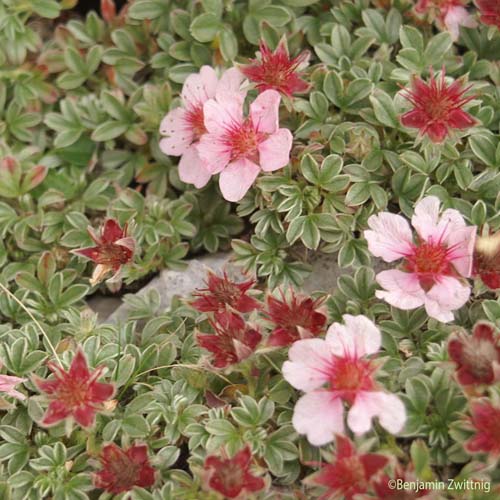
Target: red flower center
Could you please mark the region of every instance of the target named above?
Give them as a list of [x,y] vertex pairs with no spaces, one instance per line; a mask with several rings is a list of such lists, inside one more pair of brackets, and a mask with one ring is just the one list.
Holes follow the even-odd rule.
[[236,285],[228,280],[220,280],[214,288],[213,293],[219,302],[226,304],[236,304],[240,298],[242,294],[240,288]]
[[237,124],[229,129],[226,138],[226,145],[231,152],[231,160],[236,160],[246,158],[256,160],[258,144],[264,140],[263,135],[256,130],[251,120],[247,119],[243,124]]
[[448,256],[448,248],[441,243],[424,242],[414,247],[414,253],[406,258],[406,269],[410,272],[418,274],[419,279],[421,286],[425,289],[430,289],[435,282],[436,277],[446,274],[450,274],[451,270],[451,266]]
[[243,488],[244,472],[239,465],[229,460],[224,462],[224,467],[219,468],[213,477],[212,482],[217,489],[229,497],[233,498],[239,494]]
[[372,375],[375,369],[369,360],[357,359],[348,358],[336,358],[331,368],[330,381],[330,389],[341,393],[341,397],[346,400],[349,404],[353,404],[357,391],[369,391],[373,389],[374,385]]
[[137,484],[138,479],[141,466],[131,461],[125,453],[116,451],[118,452],[113,453],[112,459],[107,463],[107,469],[114,475],[115,481],[115,488],[123,492],[132,489],[133,486]]
[[124,246],[111,243],[100,246],[98,254],[95,261],[99,264],[116,268],[120,267],[120,266],[129,262],[132,256],[132,251]]
[[87,404],[90,399],[89,396],[89,387],[88,380],[77,380],[68,376],[66,376],[63,382],[59,386],[57,393],[57,399],[67,407],[72,408],[78,407],[82,405]]
[[186,110],[186,116],[185,118],[188,124],[190,129],[193,131],[195,140],[198,140],[206,131],[204,120],[203,105],[201,104]]

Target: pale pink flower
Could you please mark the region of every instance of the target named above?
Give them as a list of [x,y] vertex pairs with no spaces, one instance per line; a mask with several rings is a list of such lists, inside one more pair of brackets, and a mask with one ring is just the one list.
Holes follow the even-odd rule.
[[205,186],[212,175],[205,167],[197,152],[196,145],[200,138],[206,131],[204,123],[204,116],[203,107],[205,102],[221,93],[225,95],[235,93],[244,98],[245,92],[239,90],[244,77],[237,68],[232,68],[224,72],[219,81],[213,68],[204,65],[198,73],[188,76],[183,86],[181,94],[182,106],[171,110],[163,119],[160,126],[160,132],[164,137],[160,142],[160,148],[165,154],[173,156],[181,156],[179,164],[179,177],[184,182],[193,184],[198,188]]
[[280,102],[280,94],[274,90],[266,90],[260,94],[250,106],[249,117],[243,117],[243,97],[233,94],[221,94],[204,104],[205,126],[208,132],[201,138],[198,148],[200,158],[206,162],[206,167],[211,174],[220,173],[219,183],[224,198],[229,201],[239,201],[253,184],[261,169],[268,173],[288,165],[292,141],[292,134],[288,129],[280,128],[278,113]]
[[457,5],[449,8],[444,16],[443,21],[444,25],[450,34],[454,41],[458,40],[460,33],[460,27],[462,26],[468,28],[476,28],[477,24],[471,14],[463,6]]
[[424,305],[429,316],[443,322],[453,321],[453,311],[463,306],[468,300],[470,293],[470,287],[461,281],[471,275],[476,231],[476,226],[467,226],[461,214],[456,209],[447,209],[439,216],[440,202],[436,196],[428,196],[416,204],[411,222],[417,233],[415,240],[408,222],[401,216],[385,212],[371,216],[368,220],[369,229],[364,232],[371,253],[387,262],[393,262],[399,259],[404,259],[403,268],[379,272],[376,279],[384,290],[376,292],[376,296],[401,309],[410,310]]
[[401,431],[406,419],[406,412],[403,404],[398,397],[381,390],[377,385],[375,378],[377,364],[367,356],[377,352],[381,345],[381,333],[374,323],[364,316],[343,315],[344,325],[336,322],[329,327],[325,340],[319,338],[300,340],[294,343],[289,351],[289,360],[283,364],[283,377],[294,387],[307,393],[298,400],[295,407],[292,422],[295,429],[301,434],[306,434],[310,443],[318,447],[334,440],[334,434],[344,434],[344,402],[350,406],[347,418],[348,427],[358,435],[369,431],[372,425],[372,418],[378,416],[381,426],[391,433],[395,434]]
[[0,375],[0,392],[4,393],[9,396],[17,399],[22,400],[26,399],[26,396],[13,388],[17,385],[25,381],[25,379],[13,376],[5,375]]

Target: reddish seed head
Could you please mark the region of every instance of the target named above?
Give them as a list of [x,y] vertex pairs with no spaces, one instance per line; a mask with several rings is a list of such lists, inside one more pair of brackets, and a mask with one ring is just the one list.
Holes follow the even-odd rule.
[[302,74],[299,67],[307,65],[309,58],[309,52],[305,51],[294,58],[290,58],[285,38],[282,38],[276,50],[273,53],[266,44],[262,41],[259,47],[261,58],[257,59],[251,60],[249,64],[241,66],[240,69],[245,76],[255,83],[257,88],[261,92],[269,89],[273,89],[289,97],[296,93],[303,93],[309,90],[310,85],[302,79]]
[[327,320],[326,315],[319,311],[320,302],[307,297],[302,298],[292,292],[289,301],[282,294],[282,300],[269,296],[267,300],[267,315],[274,324],[276,326],[270,336],[268,343],[273,346],[282,346],[289,345],[298,339],[317,336],[323,332]]
[[479,10],[480,14],[480,21],[486,25],[495,26],[500,28],[500,2],[497,0],[476,0],[476,4]]
[[247,326],[243,318],[233,313],[227,312],[215,312],[215,321],[211,321],[211,325],[214,330],[215,334],[198,334],[197,338],[199,345],[213,354],[213,365],[218,368],[223,368],[241,361],[247,358],[254,352],[262,337],[260,333],[256,330]]
[[472,453],[486,453],[496,459],[500,454],[500,408],[495,406],[487,400],[481,400],[476,402],[472,403],[471,408],[472,417],[471,418],[471,424],[475,431],[475,435],[465,443],[465,448]]
[[250,448],[247,446],[241,450],[231,458],[221,458],[214,456],[210,456],[206,458],[204,466],[208,479],[207,484],[208,488],[217,492],[227,498],[232,499],[244,494],[250,495],[263,489],[265,484],[263,479],[255,476],[250,472],[250,467],[252,459]]
[[97,382],[105,369],[98,368],[92,372],[88,370],[88,365],[83,351],[79,348],[68,371],[64,370],[59,366],[51,362],[47,365],[56,377],[50,380],[43,380],[34,376],[34,382],[40,391],[48,395],[50,403],[41,423],[46,426],[50,426],[70,417],[83,427],[89,427],[93,425],[95,418],[95,414],[103,409],[103,403],[111,399],[114,393],[114,385]]
[[310,484],[322,486],[327,488],[327,492],[320,498],[344,498],[347,500],[353,499],[356,495],[366,493],[377,476],[388,463],[388,459],[385,456],[377,454],[358,454],[352,442],[347,438],[337,434],[336,441],[336,454],[334,462],[325,466],[318,472],[307,478],[306,482]]
[[127,449],[123,449],[112,443],[103,447],[100,457],[101,466],[101,470],[95,473],[93,477],[95,486],[113,494],[119,494],[130,490],[135,486],[146,488],[152,486],[155,481],[155,469],[150,465],[146,445],[134,445]]
[[463,97],[470,87],[464,88],[459,80],[449,85],[445,82],[445,74],[443,69],[440,79],[436,78],[432,72],[427,84],[418,77],[413,79],[411,89],[405,89],[403,96],[413,105],[413,109],[401,116],[401,123],[405,126],[411,128],[419,128],[421,136],[427,135],[432,142],[440,143],[450,136],[453,130],[464,130],[475,125],[477,121],[461,108],[471,100],[474,96]]
[[456,363],[457,367],[456,375],[459,383],[465,386],[486,384],[487,385],[494,383],[496,378],[496,373],[500,367],[500,351],[499,338],[491,324],[483,322],[474,325],[473,335],[469,335],[464,332],[455,333],[451,338],[448,344],[448,350],[450,358]]
[[230,308],[241,313],[247,313],[259,308],[261,303],[246,294],[255,284],[255,280],[249,280],[245,282],[237,283],[229,279],[225,272],[222,278],[212,273],[209,273],[207,281],[207,288],[203,289],[199,289],[195,296],[199,297],[192,303],[194,308],[201,312],[211,312],[224,311]]

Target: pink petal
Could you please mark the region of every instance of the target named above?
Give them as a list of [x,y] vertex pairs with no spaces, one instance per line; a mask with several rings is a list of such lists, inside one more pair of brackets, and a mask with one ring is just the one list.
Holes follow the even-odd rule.
[[137,464],[141,465],[148,462],[148,447],[145,445],[134,445],[129,449],[127,453],[132,461]]
[[290,131],[287,129],[282,128],[270,136],[258,146],[259,155],[261,168],[267,172],[273,171],[282,168],[288,164],[290,159],[290,152],[292,145],[293,137]]
[[380,272],[376,277],[376,280],[384,290],[375,292],[377,297],[383,299],[390,304],[398,308],[406,310],[414,309],[423,305],[425,300],[425,293],[419,284],[417,276],[411,273],[407,273],[399,270],[388,270]]
[[364,236],[368,243],[369,250],[375,257],[379,257],[388,262],[392,262],[412,253],[412,232],[406,220],[399,215],[383,212],[376,215],[372,215],[368,220],[369,230],[364,231]]
[[223,135],[236,126],[243,124],[243,97],[238,94],[229,94],[219,96],[217,100],[213,99],[208,100],[203,106],[204,122],[206,128],[208,132],[218,135]]
[[250,188],[260,172],[259,166],[252,162],[246,159],[242,159],[230,163],[221,173],[219,179],[219,185],[223,196],[226,200],[234,202],[241,200]]
[[186,183],[193,184],[197,189],[204,187],[208,182],[211,177],[211,175],[206,168],[204,163],[199,156],[196,145],[192,145],[182,156],[179,163],[179,176],[182,181]]
[[203,135],[197,145],[195,146],[199,157],[205,168],[211,175],[221,172],[231,160],[231,151],[224,143],[221,136],[217,134],[210,134],[208,133]]
[[455,109],[450,112],[448,116],[448,122],[451,127],[458,129],[465,129],[475,125],[476,121],[471,115],[464,111],[460,109]]
[[453,249],[450,252],[450,258],[455,269],[463,276],[467,278],[471,276],[472,271],[473,259],[477,230],[476,226],[469,226],[461,229],[457,229],[449,233],[447,240],[447,245]]
[[348,414],[347,422],[351,430],[357,434],[362,434],[370,430],[372,426],[372,417],[378,417],[381,425],[390,433],[395,434],[401,431],[404,426],[406,419],[406,413],[404,405],[398,397],[392,394],[376,391],[372,392],[362,391],[356,397],[355,401]]
[[436,230],[439,220],[439,208],[441,203],[436,196],[426,196],[415,205],[415,208],[411,222],[421,239],[428,241],[430,237],[434,236],[439,233]]
[[86,360],[85,355],[81,348],[79,348],[73,360],[68,373],[69,377],[73,379],[80,380],[86,380],[90,378],[90,373],[88,369],[88,365]]
[[408,112],[402,115],[400,119],[401,123],[406,127],[411,128],[416,128],[421,129],[425,127],[428,123],[429,119],[428,115],[420,110],[416,109]]
[[183,154],[193,141],[194,137],[193,129],[191,130],[186,120],[186,111],[182,108],[176,108],[168,113],[163,119],[160,125],[160,133],[165,136],[168,136],[160,140],[160,148],[164,154],[175,156],[179,156]]
[[444,123],[440,122],[436,122],[427,127],[425,132],[428,135],[432,142],[437,143],[442,143],[446,138],[448,134],[448,128]]
[[88,405],[82,405],[73,412],[73,416],[76,422],[83,427],[90,427],[94,424],[95,418],[95,409]]
[[230,93],[239,93],[244,96],[246,95],[246,91],[241,91],[240,88],[244,78],[244,76],[238,68],[234,67],[225,71],[222,75],[217,86],[216,95],[216,99],[222,98],[223,100],[225,94]]
[[95,382],[90,385],[89,392],[89,400],[94,403],[100,403],[110,399],[114,395],[115,389],[114,385],[106,383]]
[[216,73],[212,67],[206,65],[201,68],[199,73],[189,75],[185,80],[181,94],[182,101],[186,107],[199,105],[205,102],[209,99],[215,97],[215,93],[218,81]]
[[281,98],[279,93],[274,90],[266,90],[260,94],[250,106],[250,117],[254,125],[259,132],[271,134],[275,133],[278,129],[279,125],[279,107]]
[[335,434],[344,434],[343,408],[342,403],[340,398],[336,397],[335,393],[328,391],[313,391],[302,396],[297,402],[295,406],[292,421],[294,427],[297,432],[301,434],[306,434],[309,442],[315,446],[322,446],[334,440]]
[[427,313],[432,317],[440,321],[445,323],[453,320],[453,311],[463,306],[467,301],[470,295],[470,287],[461,283],[458,279],[448,276],[442,276],[439,281],[426,293],[425,300],[425,308]]
[[477,27],[477,24],[472,17],[468,12],[463,6],[451,6],[448,10],[444,18],[444,23],[447,29],[450,33],[453,41],[458,40],[460,33],[459,26],[464,26],[469,28],[473,28]]
[[329,380],[331,363],[332,358],[328,343],[325,340],[316,338],[300,340],[294,343],[289,350],[289,361],[285,361],[282,368],[283,376],[287,382],[297,389],[304,391],[309,391],[319,388]]
[[36,386],[40,391],[50,395],[55,393],[58,389],[61,383],[58,379],[44,380],[37,376],[33,374],[32,380]]
[[48,426],[53,425],[66,418],[71,414],[71,411],[62,403],[56,400],[55,401],[51,401],[45,414],[41,424]]
[[339,323],[333,323],[329,328],[325,339],[332,353],[340,357],[352,357],[359,358],[365,355],[375,353],[380,349],[381,341],[381,335],[379,330],[373,322],[363,315],[354,316],[346,314],[343,318],[345,326]]
[[113,243],[124,236],[124,230],[120,226],[118,222],[114,219],[107,219],[104,224],[102,231],[101,241],[105,244],[109,243]]

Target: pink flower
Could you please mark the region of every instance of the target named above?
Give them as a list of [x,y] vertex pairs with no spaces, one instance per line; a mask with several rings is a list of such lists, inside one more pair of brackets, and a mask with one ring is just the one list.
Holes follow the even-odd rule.
[[135,250],[135,240],[131,237],[127,235],[127,223],[122,230],[119,224],[115,219],[107,219],[101,229],[101,235],[97,234],[92,227],[88,227],[88,233],[97,246],[73,250],[72,253],[83,256],[97,263],[90,281],[92,285],[99,283],[108,274],[112,272],[115,274],[107,281],[112,282],[116,282],[120,280],[120,273],[122,266],[132,261]]
[[233,94],[222,94],[204,104],[204,121],[207,132],[201,139],[198,148],[199,157],[206,163],[206,167],[211,174],[220,173],[219,184],[224,198],[229,201],[239,201],[253,184],[261,169],[268,173],[288,165],[292,143],[292,134],[288,129],[280,128],[278,113],[281,95],[274,90],[266,90],[258,96],[250,106],[250,113],[248,117],[243,117],[243,97]]
[[412,223],[418,234],[414,242],[408,222],[401,216],[385,212],[371,216],[368,220],[369,229],[364,232],[371,253],[387,262],[393,262],[399,259],[404,259],[402,269],[389,270],[380,272],[376,279],[384,290],[376,292],[376,296],[401,309],[410,310],[424,305],[428,315],[442,322],[453,321],[452,311],[461,307],[467,302],[470,294],[470,287],[462,282],[461,277],[467,278],[471,275],[473,251],[476,233],[476,226],[466,226],[463,218],[457,210],[447,209],[439,216],[440,201],[437,197],[429,196],[416,203]]
[[348,427],[357,434],[362,434],[370,430],[372,417],[378,416],[381,424],[386,430],[394,434],[399,432],[403,427],[406,419],[404,406],[397,396],[378,389],[375,379],[377,365],[368,356],[377,352],[381,344],[381,335],[379,329],[365,316],[343,315],[345,326],[336,322],[330,326],[325,339],[306,339],[295,342],[289,350],[289,360],[283,364],[283,376],[293,387],[306,392],[298,401],[295,407],[292,422],[297,432],[307,435],[309,442],[317,447],[331,442],[336,434],[344,434],[344,413],[343,402],[350,406],[347,419]]
[[495,26],[500,29],[500,2],[497,0],[476,0],[476,4],[480,12],[480,21],[486,25]]
[[462,109],[465,104],[472,100],[475,96],[463,97],[470,87],[463,88],[461,80],[457,80],[449,85],[445,81],[445,74],[443,70],[439,81],[432,72],[428,84],[418,77],[412,79],[412,89],[404,89],[402,95],[415,107],[401,116],[401,123],[406,127],[419,129],[419,136],[427,135],[432,142],[441,143],[450,135],[453,129],[464,130],[473,126],[477,123],[471,115]]
[[286,37],[284,35],[273,53],[264,41],[261,41],[259,46],[260,54],[260,59],[251,60],[249,64],[240,66],[240,70],[248,79],[256,84],[257,89],[261,92],[270,89],[276,90],[286,96],[290,97],[296,93],[303,93],[309,91],[310,85],[302,79],[300,70],[308,65],[310,54],[308,50],[301,53],[296,57],[290,58],[287,45]]
[[15,386],[25,381],[25,379],[13,376],[5,375],[0,375],[0,392],[4,393],[8,396],[21,400],[26,399],[26,396],[19,391],[15,390]]
[[113,494],[118,494],[132,490],[134,486],[146,488],[152,486],[155,481],[155,469],[150,465],[147,446],[136,444],[124,450],[113,443],[104,446],[100,455],[100,460],[102,468],[97,472],[93,476],[95,486]]
[[498,232],[493,235],[477,237],[476,242],[474,256],[473,268],[472,272],[474,276],[479,276],[484,284],[489,288],[494,290],[500,288],[500,232]]
[[471,453],[486,453],[496,460],[500,455],[500,408],[495,406],[489,401],[485,399],[472,402],[471,409],[472,416],[471,424],[476,434],[465,443],[465,449]]
[[206,334],[200,333],[196,336],[199,345],[213,354],[213,365],[217,368],[224,368],[230,365],[238,363],[247,358],[254,352],[262,337],[258,331],[248,326],[242,317],[236,314],[229,312],[215,312],[215,321],[211,321],[211,325],[214,330],[215,334]]
[[323,333],[327,318],[324,312],[320,311],[320,301],[312,299],[308,297],[299,297],[292,290],[290,300],[288,300],[282,293],[282,301],[270,295],[267,300],[267,315],[274,325],[274,328],[268,340],[268,344],[272,346],[287,346],[298,340],[317,336]]
[[473,18],[468,12],[464,6],[465,2],[462,0],[419,0],[415,8],[417,13],[429,13],[432,17],[436,17],[438,26],[449,31],[453,41],[458,40],[460,33],[460,26],[471,28],[477,27],[477,24]]
[[335,499],[340,499],[351,500],[364,493],[368,492],[373,482],[380,474],[384,467],[389,463],[389,459],[385,455],[370,453],[362,454],[358,453],[350,439],[340,435],[336,435],[336,450],[335,459],[333,462],[322,467],[320,471],[313,474],[304,480],[305,484],[318,485],[328,489],[318,500]]
[[239,91],[243,76],[236,67],[225,71],[219,81],[213,67],[203,66],[199,73],[188,76],[183,86],[181,94],[182,106],[171,110],[163,119],[160,126],[161,135],[167,136],[160,141],[160,148],[165,154],[173,156],[181,156],[179,164],[179,177],[184,182],[193,184],[198,188],[205,186],[212,175],[205,167],[204,162],[198,154],[196,145],[201,137],[206,131],[204,120],[204,104],[210,99],[215,98],[218,94],[227,95],[237,94],[240,98],[244,98],[245,92]]
[[40,391],[48,395],[50,403],[41,423],[45,426],[52,426],[65,419],[72,418],[83,427],[91,427],[95,420],[95,414],[103,409],[103,403],[111,399],[115,391],[114,385],[97,381],[102,375],[105,367],[100,367],[93,371],[89,371],[85,355],[79,348],[67,372],[53,362],[49,362],[48,366],[55,376],[53,380],[44,380],[34,375],[33,380]]
[[239,283],[230,280],[226,274],[220,277],[209,271],[206,289],[197,290],[195,296],[199,297],[191,304],[194,308],[201,312],[211,312],[224,311],[230,308],[241,313],[247,313],[260,308],[260,304],[256,299],[246,294],[255,284],[254,279]]
[[240,498],[242,499],[247,498],[254,493],[260,491],[265,487],[265,483],[263,479],[252,474],[250,470],[250,466],[252,461],[251,449],[247,446],[230,458],[221,458],[211,455],[207,457],[204,464],[207,480],[207,488],[215,491],[219,493],[225,498],[231,499]]
[[448,352],[451,359],[456,363],[457,367],[456,375],[459,382],[462,386],[489,385],[500,379],[500,339],[493,325],[485,322],[479,322],[474,327],[472,336],[464,332],[454,333],[448,343]]

